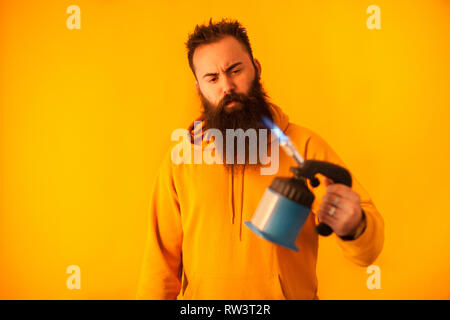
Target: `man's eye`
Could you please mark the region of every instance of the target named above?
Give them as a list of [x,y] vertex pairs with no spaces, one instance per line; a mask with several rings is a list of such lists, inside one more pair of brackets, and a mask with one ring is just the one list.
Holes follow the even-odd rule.
[[241,70],[242,69],[237,69],[232,72],[235,73],[235,74],[240,72]]
[[217,79],[215,76],[214,78],[210,78],[209,82],[211,82],[211,83],[216,81]]

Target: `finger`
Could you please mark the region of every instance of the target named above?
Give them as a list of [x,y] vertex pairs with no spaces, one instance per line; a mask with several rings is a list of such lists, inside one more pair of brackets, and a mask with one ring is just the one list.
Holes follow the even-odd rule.
[[319,220],[319,222],[322,222],[332,227],[333,223],[333,219],[323,210],[319,210],[317,213],[317,216]]
[[339,204],[343,201],[345,201],[345,199],[333,193],[326,193],[322,198],[322,203],[326,203],[332,205],[336,207],[339,207]]
[[352,189],[343,184],[338,183],[334,183],[327,186],[327,191],[335,193],[345,193],[351,190]]
[[352,200],[356,199],[358,196],[356,192],[355,192],[350,188],[349,187],[342,184],[334,184],[327,186],[326,192],[334,194],[340,196],[340,197]]
[[324,180],[323,182],[326,188],[327,187],[330,185],[334,184],[334,181],[325,176],[324,175]]
[[345,219],[345,217],[349,214],[347,213],[349,209],[346,205],[344,208],[340,207],[337,207],[331,204],[327,203],[321,203],[319,210],[321,213],[321,215],[324,214],[326,220],[328,215],[330,217],[334,220],[340,220]]
[[355,206],[355,201],[340,197],[341,196],[337,196],[334,194],[325,194],[327,195],[323,196],[322,201],[320,205],[320,209],[321,208],[326,211],[326,212],[330,210],[331,206],[335,207],[340,210],[339,211],[341,217],[346,216],[348,211],[349,212],[353,212],[352,211]]
[[336,222],[337,221],[339,216],[339,212],[337,211],[341,210],[333,206],[325,204],[321,204],[320,208],[317,214],[318,217],[324,222],[328,224],[332,227]]
[[324,212],[318,212],[318,214],[317,214],[319,218],[319,223],[321,222],[327,225],[332,229],[334,230],[336,223],[336,221],[326,213]]
[[[345,221],[351,216],[355,206],[353,202],[352,201],[341,198],[339,202],[337,207],[332,203],[328,202],[324,202],[320,204],[320,210],[321,210],[329,215],[331,210],[332,215],[331,215],[338,223],[341,222]],[[334,211],[332,208],[333,207],[337,208]]]

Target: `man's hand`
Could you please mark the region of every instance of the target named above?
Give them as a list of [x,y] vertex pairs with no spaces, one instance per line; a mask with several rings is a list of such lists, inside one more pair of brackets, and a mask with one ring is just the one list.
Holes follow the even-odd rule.
[[326,186],[326,194],[323,196],[319,211],[317,215],[321,221],[329,225],[338,236],[350,236],[354,235],[363,218],[360,202],[360,196],[350,188],[342,184],[333,184],[333,181],[325,177],[324,185]]

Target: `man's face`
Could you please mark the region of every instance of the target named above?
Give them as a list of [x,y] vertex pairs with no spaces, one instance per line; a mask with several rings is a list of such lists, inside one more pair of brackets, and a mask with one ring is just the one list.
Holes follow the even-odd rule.
[[[218,41],[204,45],[199,46],[195,51],[193,57],[193,63],[197,79],[196,86],[198,91],[211,106],[218,106],[228,94],[232,93],[243,94],[248,94],[256,75],[259,79],[260,67],[257,60],[254,67],[248,52],[242,44],[232,36],[228,36]],[[242,108],[242,104],[234,102],[230,102],[223,106],[226,110],[230,110]]]
[[[227,129],[241,129],[245,131],[249,129],[262,129],[262,116],[272,120],[272,115],[270,109],[270,104],[260,82],[260,66],[256,59],[253,64],[246,49],[234,37],[226,37],[214,43],[203,45],[196,49],[193,60],[198,81],[196,85],[204,108],[203,113],[207,128],[219,129],[225,138]],[[226,168],[231,168],[225,162],[226,154],[232,151],[236,159],[238,153],[235,143],[226,139],[223,142],[224,150],[222,154]],[[250,142],[246,140],[245,151],[246,163],[249,164],[250,150]],[[259,144],[259,135],[256,142],[256,155]]]

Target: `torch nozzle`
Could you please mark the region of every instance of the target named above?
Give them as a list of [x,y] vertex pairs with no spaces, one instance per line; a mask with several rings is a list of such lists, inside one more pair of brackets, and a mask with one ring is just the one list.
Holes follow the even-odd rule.
[[290,140],[290,139],[287,141],[279,144],[283,147],[283,149],[288,155],[292,157],[299,167],[302,163],[303,165],[304,160],[303,158]]

